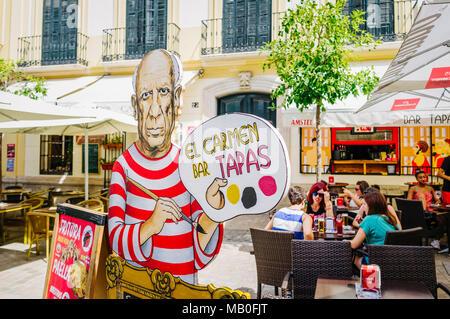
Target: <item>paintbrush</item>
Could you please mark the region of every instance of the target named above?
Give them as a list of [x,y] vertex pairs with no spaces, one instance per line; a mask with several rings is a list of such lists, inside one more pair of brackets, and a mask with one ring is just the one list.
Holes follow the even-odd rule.
[[[131,178],[127,176],[128,181],[130,182],[153,199],[156,201],[160,198],[155,194]],[[180,212],[182,219],[186,221],[191,224],[194,228],[195,229],[201,233],[206,234],[206,232],[198,223],[193,221],[189,218],[181,211]]]

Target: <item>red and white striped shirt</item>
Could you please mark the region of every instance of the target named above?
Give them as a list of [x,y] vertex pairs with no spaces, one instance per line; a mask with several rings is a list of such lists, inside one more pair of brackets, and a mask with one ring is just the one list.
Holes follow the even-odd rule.
[[208,264],[219,252],[223,236],[223,224],[219,225],[204,252],[200,247],[197,231],[193,229],[192,225],[182,219],[176,224],[171,220],[167,220],[160,233],[152,236],[140,246],[140,227],[151,215],[156,204],[154,200],[132,184],[127,182],[128,176],[150,190],[159,197],[170,197],[176,202],[186,216],[197,222],[203,212],[199,204],[186,189],[181,181],[178,169],[178,161],[180,150],[177,146],[173,145],[168,153],[164,157],[156,159],[149,159],[140,152],[135,143],[118,158],[113,167],[111,178],[108,222],[109,240],[113,251],[133,265],[166,271],[189,283],[196,284],[196,272]]

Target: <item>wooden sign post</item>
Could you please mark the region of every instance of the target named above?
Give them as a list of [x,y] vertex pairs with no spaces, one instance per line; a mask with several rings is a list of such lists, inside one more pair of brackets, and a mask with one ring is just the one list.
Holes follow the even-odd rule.
[[108,214],[69,204],[62,204],[57,206],[57,214],[55,222],[43,296],[44,299],[106,299],[106,285],[105,264],[108,253],[108,248],[105,233],[105,226]]

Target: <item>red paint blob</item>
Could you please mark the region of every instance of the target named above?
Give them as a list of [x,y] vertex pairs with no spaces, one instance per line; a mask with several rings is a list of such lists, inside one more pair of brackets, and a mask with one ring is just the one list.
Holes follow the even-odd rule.
[[276,193],[277,189],[277,187],[275,179],[271,176],[264,176],[259,180],[258,184],[260,188],[264,195],[269,196],[270,196]]

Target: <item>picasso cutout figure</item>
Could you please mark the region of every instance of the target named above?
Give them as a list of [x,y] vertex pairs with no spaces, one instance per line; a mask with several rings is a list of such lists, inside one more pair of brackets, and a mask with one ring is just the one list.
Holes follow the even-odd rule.
[[[110,244],[113,251],[133,266],[166,271],[188,283],[197,284],[197,271],[206,266],[219,253],[223,236],[223,221],[244,213],[264,213],[276,206],[284,194],[288,180],[288,162],[284,156],[285,147],[280,152],[283,156],[270,159],[270,153],[279,153],[279,148],[271,149],[272,140],[279,141],[279,137],[265,129],[268,125],[256,117],[224,121],[218,126],[214,119],[206,122],[195,129],[180,148],[170,141],[177,119],[181,112],[180,98],[181,92],[182,65],[177,55],[161,49],[148,52],[137,66],[133,79],[134,92],[131,99],[138,125],[138,139],[115,162],[111,176],[108,227]],[[232,132],[228,141],[240,149],[222,141],[218,144],[209,124],[226,133],[226,128],[239,125],[237,130]],[[241,170],[240,178],[247,181],[257,181],[260,185],[257,189],[235,178]],[[199,144],[203,145],[208,158],[194,155]],[[235,168],[230,168],[230,162],[225,151],[236,156]],[[250,142],[252,138],[252,154],[243,159],[249,151],[244,149]],[[242,197],[249,209],[241,210]],[[281,170],[283,178],[278,181],[276,170]],[[239,121],[247,122],[247,127],[243,128]],[[204,139],[201,133],[212,134]],[[222,163],[214,157],[223,156]]]

